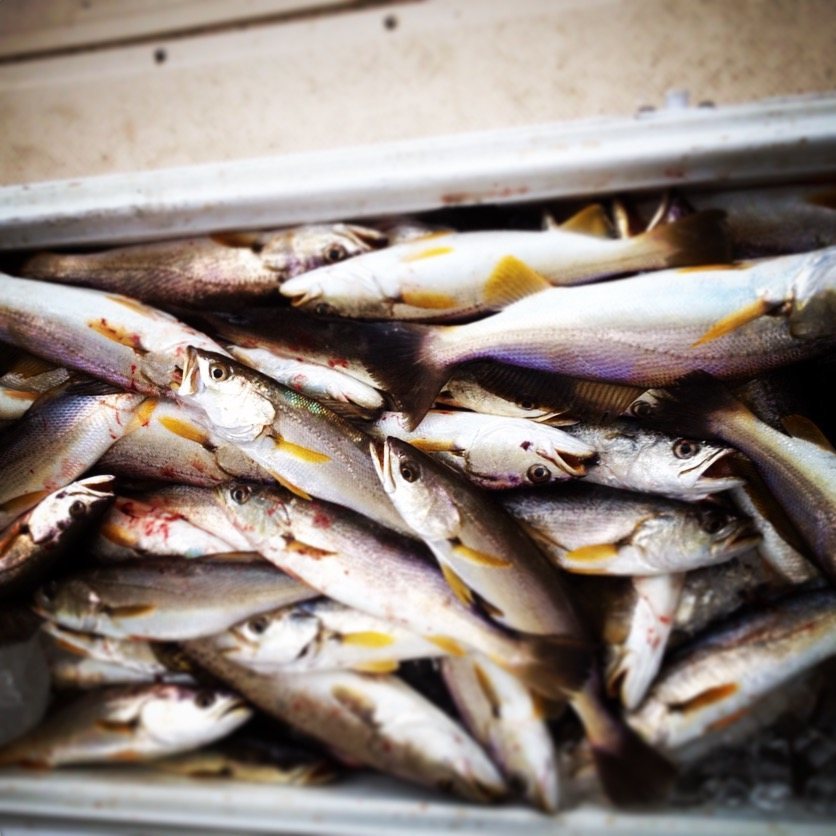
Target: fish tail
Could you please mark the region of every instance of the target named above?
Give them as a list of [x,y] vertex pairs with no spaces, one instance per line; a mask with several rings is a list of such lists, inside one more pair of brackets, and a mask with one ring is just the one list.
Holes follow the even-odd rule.
[[26,277],[45,281],[66,279],[72,275],[73,269],[79,266],[73,256],[45,251],[37,253],[25,260],[19,269],[20,275]]
[[613,713],[604,700],[598,676],[594,674],[583,689],[572,697],[572,705],[583,723],[598,775],[609,800],[620,806],[641,805],[664,799],[669,790],[675,775],[674,765],[649,745]]
[[725,212],[711,209],[695,213],[667,224],[663,224],[633,239],[634,243],[643,249],[657,252],[661,257],[660,267],[682,267],[712,264],[728,264],[732,259],[731,242],[724,222]]
[[449,377],[452,366],[434,359],[431,349],[439,329],[430,327],[397,322],[376,324],[369,328],[367,338],[362,346],[363,360],[371,374],[388,394],[397,408],[408,416],[408,430],[413,430],[426,414]]
[[493,660],[520,678],[536,693],[548,699],[561,701],[580,690],[589,679],[595,659],[594,649],[589,643],[562,639],[557,637],[536,637],[528,635],[518,643],[518,648],[521,652]]

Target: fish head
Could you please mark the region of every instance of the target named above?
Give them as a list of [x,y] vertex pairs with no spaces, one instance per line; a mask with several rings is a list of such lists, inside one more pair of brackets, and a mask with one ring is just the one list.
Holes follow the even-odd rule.
[[714,563],[720,563],[742,554],[757,546],[762,537],[753,521],[747,517],[712,503],[701,503],[695,510],[698,518],[700,529],[708,539],[708,549]]
[[824,337],[832,337],[833,324],[836,320],[836,247],[830,247],[811,254],[807,257],[793,282],[791,290],[791,309],[789,315],[789,325],[791,336],[802,339],[814,339]]
[[257,383],[256,373],[226,356],[189,345],[183,369],[182,378],[177,397],[188,406],[196,407],[204,414],[207,425],[225,439],[234,442],[252,441],[274,422],[276,409]]
[[46,497],[31,513],[28,523],[30,534],[34,542],[40,544],[56,545],[68,535],[88,527],[99,517],[115,498],[115,480],[113,476],[103,475],[79,480],[64,487]]
[[328,225],[307,225],[281,231],[270,236],[264,243],[260,253],[261,259],[269,268],[277,273],[279,283],[306,272],[328,265],[336,264],[361,254],[383,246],[389,241],[386,235],[372,228],[356,225],[337,223]]
[[554,427],[512,420],[497,422],[476,433],[462,454],[468,476],[483,487],[494,489],[547,484],[586,474],[585,462],[595,456],[595,450],[587,444]]
[[221,652],[231,660],[258,666],[260,662],[270,669],[300,659],[309,647],[313,646],[320,632],[320,624],[317,618],[304,607],[291,606],[273,612],[257,614],[235,626],[219,637],[221,644],[216,645]]
[[91,584],[80,578],[59,581],[54,579],[47,582],[35,592],[33,608],[37,614],[49,621],[53,621],[64,627],[83,632],[98,632],[98,627],[102,619],[107,618],[107,607]]
[[264,485],[255,485],[244,482],[234,482],[219,485],[215,491],[216,500],[234,526],[256,550],[264,543],[272,538],[292,535],[292,523],[291,506],[293,498],[289,492],[282,489]]
[[373,462],[384,489],[407,524],[422,537],[428,540],[442,540],[457,536],[462,521],[459,510],[450,490],[451,478],[455,480],[455,475],[444,465],[437,462],[408,443],[390,436],[379,449],[373,442],[371,449]]
[[241,697],[228,691],[212,688],[199,689],[183,686],[167,685],[157,687],[143,703],[139,711],[138,724],[145,736],[165,747],[190,748],[227,735],[251,717],[252,713]]

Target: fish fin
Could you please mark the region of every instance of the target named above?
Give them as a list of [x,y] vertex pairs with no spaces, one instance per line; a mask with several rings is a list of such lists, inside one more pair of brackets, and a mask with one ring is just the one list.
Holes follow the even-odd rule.
[[389,242],[389,236],[385,233],[370,227],[349,223],[336,225],[372,248],[381,248],[387,246]]
[[96,727],[103,731],[121,734],[131,735],[135,733],[138,727],[139,723],[138,719],[128,721],[124,721],[103,719],[100,719],[95,722]]
[[781,420],[782,426],[786,432],[795,438],[806,440],[830,452],[836,452],[833,445],[827,437],[822,431],[813,421],[806,417],[798,414],[784,416]]
[[280,485],[288,490],[295,495],[305,500],[311,500],[312,498],[309,494],[299,487],[274,470],[270,470],[269,473]]
[[445,310],[457,307],[457,301],[455,297],[448,294],[427,290],[412,290],[404,289],[401,293],[399,298],[404,304],[426,310]]
[[478,685],[490,707],[492,715],[496,718],[501,717],[503,700],[497,693],[489,676],[478,662],[473,662],[473,672]]
[[209,436],[206,430],[191,421],[167,416],[163,416],[157,420],[164,428],[173,434],[206,447],[209,443]]
[[351,665],[351,669],[357,672],[375,674],[387,674],[396,672],[401,664],[395,659],[386,659],[384,660],[373,660],[355,663]]
[[40,392],[28,391],[5,387],[0,387],[0,392],[6,397],[12,399],[34,401],[40,397]]
[[692,214],[675,221],[661,225],[632,239],[642,248],[652,248],[663,253],[662,267],[676,267],[706,264],[728,264],[732,259],[731,241],[725,223],[725,212],[717,209],[709,209]]
[[455,555],[478,565],[494,568],[512,568],[512,562],[504,558],[485,553],[467,546],[458,540],[453,547],[452,551]]
[[359,631],[355,632],[341,634],[341,643],[370,648],[377,648],[387,646],[393,644],[395,640],[390,634],[378,631]]
[[597,772],[606,794],[611,801],[620,806],[645,804],[661,800],[667,795],[675,775],[675,766],[650,746],[611,711],[604,701],[596,677],[592,677],[581,693],[572,698],[571,703],[583,723],[586,735],[591,747]]
[[286,543],[286,549],[312,558],[318,560],[325,557],[333,556],[338,553],[317,548],[297,539],[293,539]]
[[436,362],[427,354],[433,340],[442,329],[438,326],[432,327],[396,322],[370,324],[365,331],[366,338],[359,347],[362,359],[371,375],[390,396],[398,409],[407,415],[406,429],[413,430],[431,407],[437,395],[449,377],[450,367]]
[[591,643],[557,636],[538,636],[527,635],[518,637],[520,654],[515,659],[492,658],[495,662],[519,678],[538,694],[552,700],[563,700],[570,694],[578,692],[589,678],[591,669],[595,662],[596,649]]
[[780,305],[760,298],[721,318],[713,324],[699,339],[692,343],[691,348],[695,348],[713,341],[734,331],[774,311]]
[[152,415],[159,402],[154,398],[147,398],[141,402],[134,412],[126,428],[125,435],[129,434],[143,427],[148,426]]
[[832,210],[836,210],[836,188],[829,188],[810,195],[805,199],[807,203]]
[[497,263],[483,286],[483,298],[489,306],[497,308],[504,307],[525,297],[553,287],[549,281],[528,265],[516,257],[510,254],[502,257]]
[[428,453],[437,452],[460,452],[462,449],[451,440],[424,438],[414,438],[409,441],[410,444],[418,449]]
[[377,419],[384,408],[382,403],[380,407],[365,407],[350,400],[344,401],[326,397],[317,397],[316,400],[325,407],[342,418],[348,421],[373,421]]
[[541,229],[544,231],[553,231],[559,229],[561,225],[550,211],[543,209],[541,221]]
[[331,457],[312,449],[293,443],[278,435],[273,435],[274,441],[277,448],[288,454],[306,463],[321,464],[331,461]]
[[596,203],[585,207],[573,215],[558,227],[562,231],[583,234],[600,238],[611,239],[615,237],[613,226],[603,206]]
[[0,373],[13,373],[17,376],[27,379],[52,371],[59,367],[54,363],[10,346],[3,346],[0,356]]
[[617,544],[611,543],[603,543],[584,546],[571,550],[562,558],[561,563],[565,562],[579,562],[585,564],[611,560],[618,555],[618,549]]
[[727,683],[709,688],[684,701],[685,702],[669,705],[672,710],[680,713],[687,714],[700,710],[706,707],[723,701],[739,691],[739,686],[735,683]]
[[714,732],[723,730],[732,726],[745,717],[750,711],[750,707],[745,706],[733,712],[710,723],[707,727],[707,732]]
[[444,563],[440,563],[441,572],[450,587],[457,598],[468,607],[473,606],[475,600],[473,592],[464,582],[453,569]]
[[0,505],[0,512],[18,515],[23,513],[33,507],[50,494],[50,490],[40,490],[27,493],[8,500]]
[[411,262],[435,257],[452,253],[455,249],[451,246],[444,245],[440,246],[425,247],[416,252],[412,252],[404,256],[401,260],[405,262]]
[[361,691],[345,685],[338,685],[332,686],[331,693],[333,698],[343,707],[373,729],[377,726],[375,719],[375,703]]
[[111,606],[105,607],[106,612],[113,618],[124,619],[144,616],[153,612],[158,608],[154,604],[139,605]]
[[100,526],[99,533],[102,537],[110,542],[123,547],[131,548],[136,544],[137,539],[130,530],[111,521],[106,521]]
[[209,236],[212,241],[224,247],[239,249],[253,249],[258,247],[261,241],[262,236],[260,233],[244,231],[230,231],[215,233]]
[[450,656],[464,656],[466,652],[465,648],[456,640],[443,635],[425,635],[424,639],[433,644]]

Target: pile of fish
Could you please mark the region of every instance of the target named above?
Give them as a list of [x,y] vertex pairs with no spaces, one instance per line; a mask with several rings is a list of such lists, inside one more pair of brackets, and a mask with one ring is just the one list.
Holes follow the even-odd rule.
[[[481,802],[519,797],[548,812],[599,791],[615,804],[644,804],[668,798],[678,767],[691,779],[706,757],[749,742],[811,697],[806,724],[836,752],[832,691],[821,691],[819,669],[836,651],[836,454],[804,399],[810,377],[823,376],[836,344],[836,217],[832,190],[815,186],[663,198],[654,215],[641,201],[594,204],[542,229],[456,229],[409,219],[233,234],[75,254],[16,255],[0,278],[0,658],[8,674],[0,692],[0,765],[49,768],[67,764],[146,761],[179,773],[298,783],[322,782],[348,768],[368,767]],[[836,757],[810,762],[810,786],[834,787]]]

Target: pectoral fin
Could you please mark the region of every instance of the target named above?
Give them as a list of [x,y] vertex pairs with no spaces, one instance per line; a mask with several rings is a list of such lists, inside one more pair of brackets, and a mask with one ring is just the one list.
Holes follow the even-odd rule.
[[377,648],[387,646],[393,644],[394,640],[392,636],[386,633],[375,631],[359,631],[357,632],[342,634],[341,639],[342,643],[360,646],[370,648]]
[[460,577],[450,567],[441,562],[440,567],[445,579],[455,595],[461,601],[468,606],[472,606],[474,602],[473,593]]
[[717,339],[773,311],[781,305],[763,299],[759,299],[720,319],[699,338],[691,347],[695,348]]
[[453,554],[478,565],[494,568],[511,568],[513,564],[507,559],[485,553],[469,547],[460,542],[453,547]]
[[118,619],[126,619],[144,616],[153,612],[157,609],[155,605],[149,604],[139,605],[112,606],[106,608],[107,613],[113,618]]
[[562,231],[584,234],[596,237],[610,239],[614,238],[613,228],[602,204],[593,204],[584,208],[572,216],[559,227]]
[[513,255],[506,255],[499,260],[485,283],[483,290],[484,301],[489,305],[496,307],[503,307],[527,296],[552,287],[549,281],[525,263]]

